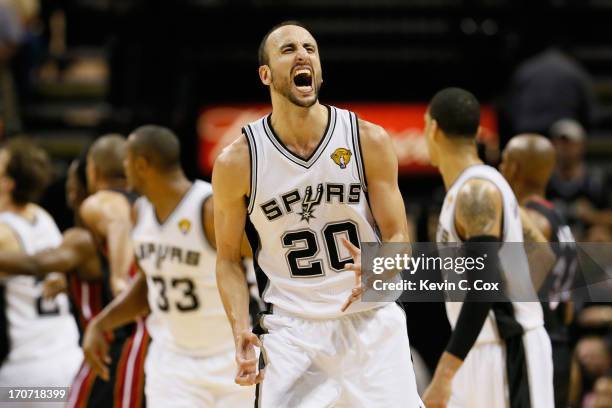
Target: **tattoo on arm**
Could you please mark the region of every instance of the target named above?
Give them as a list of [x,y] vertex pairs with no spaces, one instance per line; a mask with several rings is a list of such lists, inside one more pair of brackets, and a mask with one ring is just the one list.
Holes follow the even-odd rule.
[[460,190],[457,198],[456,215],[456,219],[458,230],[464,239],[480,235],[490,235],[499,236],[501,231],[501,220],[502,212],[501,197],[499,191],[490,181],[474,179],[467,182]]

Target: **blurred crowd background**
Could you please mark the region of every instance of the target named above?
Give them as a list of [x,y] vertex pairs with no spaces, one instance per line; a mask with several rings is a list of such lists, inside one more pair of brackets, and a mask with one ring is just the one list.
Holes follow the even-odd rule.
[[[518,133],[537,132],[551,138],[557,150],[557,167],[548,189],[548,196],[566,216],[579,242],[612,242],[612,0],[550,0],[528,1],[492,0],[221,0],[0,0],[0,139],[23,135],[32,137],[50,153],[54,160],[54,179],[42,202],[63,229],[71,225],[72,217],[63,200],[66,166],[98,136],[109,132],[127,134],[138,125],[154,123],[171,127],[182,138],[184,166],[189,177],[209,178],[209,172],[199,164],[203,155],[201,113],[214,106],[265,105],[268,101],[267,90],[258,82],[256,49],[262,36],[272,25],[286,19],[298,19],[310,27],[320,46],[324,77],[321,100],[332,104],[425,104],[436,91],[446,86],[462,86],[472,91],[494,114],[493,138],[481,148],[484,159],[493,166],[499,162],[499,152],[510,137]],[[612,307],[607,304],[589,304],[577,311],[571,327],[577,365],[574,401],[587,407],[596,392],[611,392]],[[402,172],[399,180],[416,241],[432,241],[443,194],[441,179],[435,172]],[[432,368],[449,332],[441,304],[414,304],[408,310],[411,341]]]

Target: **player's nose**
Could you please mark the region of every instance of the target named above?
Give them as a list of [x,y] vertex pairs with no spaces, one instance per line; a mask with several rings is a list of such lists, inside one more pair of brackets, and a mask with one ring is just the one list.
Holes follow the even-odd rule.
[[307,51],[304,47],[299,47],[296,53],[296,61],[302,63],[308,61],[309,55]]

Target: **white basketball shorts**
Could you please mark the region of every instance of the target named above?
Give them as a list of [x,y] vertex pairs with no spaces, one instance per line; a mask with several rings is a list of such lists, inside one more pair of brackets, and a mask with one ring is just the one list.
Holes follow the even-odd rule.
[[255,386],[245,387],[237,385],[234,381],[237,370],[234,349],[217,355],[206,357],[193,357],[171,351],[166,349],[152,341],[145,362],[145,391],[147,408],[188,408],[199,407],[203,408],[222,407],[240,408],[253,406]]
[[397,304],[391,303],[385,306],[335,319],[316,320],[275,313],[264,316],[262,325],[268,332],[262,336],[262,357],[265,363],[265,378],[258,388],[256,406],[270,408],[322,408],[326,407],[417,408],[422,406],[417,390],[411,357],[404,312]]

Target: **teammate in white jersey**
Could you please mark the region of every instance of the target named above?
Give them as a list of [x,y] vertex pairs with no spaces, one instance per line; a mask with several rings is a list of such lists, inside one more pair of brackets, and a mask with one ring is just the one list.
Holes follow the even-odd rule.
[[[235,381],[243,386],[258,383],[257,405],[264,407],[419,407],[421,403],[417,392],[403,311],[394,303],[360,302],[360,241],[405,242],[409,240],[404,204],[397,183],[397,159],[389,137],[382,128],[356,118],[356,114],[319,103],[318,96],[323,77],[315,38],[298,22],[287,22],[274,27],[262,40],[259,51],[261,82],[269,87],[273,113],[243,128],[243,135],[221,153],[215,164],[213,175],[215,198],[215,227],[217,238],[217,277],[223,301],[234,332],[238,370]],[[259,285],[270,311],[259,321],[264,334],[260,339],[249,330],[247,285],[240,266],[240,244],[245,228],[252,246]],[[258,369],[255,347],[260,347],[264,368]]]
[[[41,386],[70,386],[83,357],[78,345],[78,330],[69,309],[69,303],[66,294],[60,294],[52,299],[44,299],[42,288],[42,281],[32,276],[11,276],[0,280],[0,378],[0,386]],[[45,210],[33,203],[44,189],[49,172],[48,159],[44,151],[24,140],[13,140],[0,150],[0,249],[23,252],[31,254],[58,246],[63,239],[54,221]]]
[[532,291],[533,302],[447,302],[447,312],[453,331],[447,347],[440,359],[432,381],[423,398],[428,408],[448,407],[482,408],[517,407],[549,408],[554,406],[552,380],[552,362],[550,341],[543,325],[542,309],[535,296],[530,276],[527,255],[520,244],[523,240],[523,227],[517,201],[510,187],[501,174],[491,167],[484,165],[478,157],[475,142],[479,125],[480,111],[479,103],[471,93],[457,88],[448,88],[437,93],[432,100],[425,117],[426,125],[425,131],[432,164],[440,170],[447,192],[440,216],[437,242],[464,242],[468,251],[486,246],[475,246],[475,242],[497,247],[482,254],[470,254],[488,256],[485,273],[490,281],[500,281],[510,293],[517,287],[526,287]]
[[186,178],[180,165],[180,150],[178,138],[168,129],[150,125],[138,128],[129,137],[125,168],[129,185],[142,196],[134,205],[135,226],[132,235],[136,259],[140,272],[128,291],[110,304],[88,327],[84,347],[92,368],[100,367],[103,363],[98,356],[98,349],[104,354],[106,344],[102,334],[148,312],[147,327],[153,340],[148,352],[145,365],[146,380],[145,393],[148,407],[251,407],[254,399],[254,389],[240,387],[233,382],[234,367],[233,338],[230,325],[225,315],[217,287],[215,273],[215,242],[212,215],[212,189],[210,184],[199,180],[192,183]]

